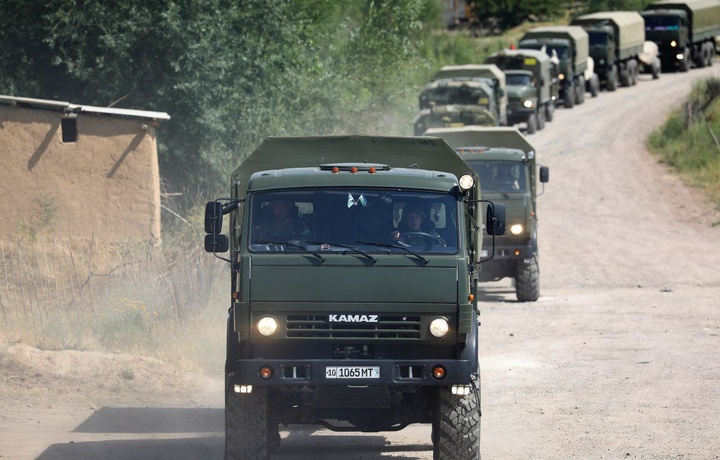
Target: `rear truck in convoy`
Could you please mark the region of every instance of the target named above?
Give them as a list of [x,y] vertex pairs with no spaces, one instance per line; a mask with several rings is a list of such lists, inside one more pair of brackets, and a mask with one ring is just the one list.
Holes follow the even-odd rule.
[[[589,40],[587,32],[581,26],[549,26],[535,28],[528,30],[518,43],[519,49],[532,49],[546,52],[550,57],[557,56],[559,69],[560,96],[566,108],[571,108],[576,104],[584,103],[584,95],[587,85],[585,76],[588,69],[589,47]],[[598,94],[594,91],[593,96]]]
[[504,73],[494,65],[474,65],[446,66],[437,72],[419,96],[419,112],[414,121],[414,133],[419,136],[427,129],[431,127],[463,126],[470,125],[491,126],[506,125],[508,100]]
[[544,128],[546,121],[552,121],[556,101],[558,97],[558,84],[551,59],[545,52],[528,49],[522,49],[514,50],[506,49],[494,53],[485,60],[485,64],[493,64],[499,67],[505,74],[507,86],[508,102],[508,125],[527,123],[527,133],[531,134]]
[[[440,138],[408,137],[331,136],[267,139],[232,173],[230,197],[207,203],[205,221],[205,249],[229,263],[232,300],[227,323],[225,414],[225,459],[264,459],[280,444],[279,424],[318,424],[332,430],[374,432],[399,430],[412,423],[431,423],[435,459],[479,459],[480,405],[478,357],[477,288],[478,266],[490,257],[480,257],[488,248],[483,246],[483,226],[491,236],[504,234],[504,205],[482,202],[476,172]],[[229,235],[221,232],[224,214],[229,217]],[[481,216],[485,204],[490,210]]]
[[514,281],[518,301],[536,301],[539,297],[538,219],[536,198],[539,194],[537,179],[542,185],[549,180],[549,167],[543,166],[537,167],[537,156],[534,148],[516,128],[495,128],[470,127],[466,128],[430,129],[424,135],[444,138],[479,175],[483,196],[506,207],[508,232],[503,236],[497,238],[492,260],[480,267],[479,281],[494,281],[509,277]]
[[715,37],[720,36],[720,0],[688,0],[684,1],[660,0],[649,5],[641,13],[645,21],[646,37],[658,45],[662,67],[668,70],[678,70],[685,73],[693,64],[698,67],[704,67],[712,65],[715,54]]
[[613,11],[611,12],[599,12],[581,16],[572,21],[572,25],[582,26],[588,32],[590,44],[590,56],[594,59],[595,71],[599,77],[601,84],[609,91],[614,91],[619,86],[630,86],[636,84],[640,70],[639,54],[643,52],[643,47],[645,40],[645,30],[644,21],[640,13],[629,11]]

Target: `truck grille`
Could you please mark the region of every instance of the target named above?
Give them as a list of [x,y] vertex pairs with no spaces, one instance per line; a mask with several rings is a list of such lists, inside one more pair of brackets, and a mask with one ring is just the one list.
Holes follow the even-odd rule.
[[337,338],[380,339],[421,339],[421,318],[417,316],[379,316],[377,323],[330,323],[327,315],[288,315],[286,319],[287,338]]

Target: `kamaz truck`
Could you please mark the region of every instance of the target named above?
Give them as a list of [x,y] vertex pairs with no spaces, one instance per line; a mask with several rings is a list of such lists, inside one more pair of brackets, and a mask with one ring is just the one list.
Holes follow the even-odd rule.
[[595,70],[599,77],[601,84],[609,91],[614,91],[619,86],[630,86],[636,84],[640,68],[639,56],[643,51],[643,47],[645,40],[645,27],[643,18],[639,13],[630,11],[613,11],[611,12],[599,12],[581,16],[572,21],[572,25],[582,26],[588,32],[590,44],[590,56],[594,59]]
[[535,149],[517,129],[513,128],[478,128],[432,129],[425,132],[426,136],[443,137],[479,175],[483,195],[495,203],[505,204],[509,233],[497,238],[492,260],[482,265],[479,275],[479,281],[496,281],[507,277],[514,280],[517,298],[521,302],[538,300],[540,293],[538,238],[538,218],[536,198],[539,194],[537,179],[542,184],[549,181],[549,168],[545,166],[537,167],[537,155]]
[[549,56],[545,52],[527,49],[516,50],[506,49],[494,53],[485,60],[485,64],[493,64],[499,67],[505,73],[507,86],[508,99],[508,125],[526,123],[528,135],[544,128],[546,121],[552,121],[556,101],[558,97],[558,85],[554,73],[554,67]]
[[692,64],[698,67],[704,67],[712,65],[715,54],[715,37],[720,35],[720,0],[688,0],[684,1],[662,0],[651,4],[641,13],[645,22],[646,38],[658,44],[663,69],[676,70],[686,72]]
[[584,96],[586,85],[585,75],[588,68],[589,48],[589,41],[587,32],[581,26],[549,26],[534,28],[525,33],[518,43],[519,49],[532,49],[546,52],[550,57],[557,56],[559,64],[560,97],[566,108],[571,108],[576,104],[584,103]]
[[[484,251],[492,252],[492,239],[504,233],[504,205],[482,201],[476,172],[442,139],[415,137],[328,136],[266,139],[231,175],[230,196],[207,203],[205,219],[205,249],[223,259],[229,266],[230,283],[225,374],[225,460],[264,459],[280,444],[279,425],[316,424],[337,431],[397,431],[413,423],[431,423],[435,459],[480,459],[480,403],[478,357],[477,278]],[[227,233],[223,233],[224,215],[227,219]],[[483,231],[492,236],[484,244]]]
[[476,65],[446,66],[437,72],[419,96],[420,111],[413,122],[415,135],[420,135],[427,129],[431,127],[462,126],[476,125],[485,126],[507,125],[507,100],[505,74],[496,65]]

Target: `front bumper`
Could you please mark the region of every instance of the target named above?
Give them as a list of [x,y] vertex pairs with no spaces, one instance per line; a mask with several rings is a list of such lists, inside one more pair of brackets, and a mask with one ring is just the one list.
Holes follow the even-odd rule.
[[532,115],[536,113],[536,108],[526,108],[513,108],[512,110],[508,109],[507,119],[509,125],[526,122]]
[[[349,385],[353,386],[372,385],[402,385],[443,386],[459,384],[470,384],[472,368],[470,360],[351,360],[347,359],[333,360],[297,360],[263,359],[235,360],[233,383],[239,385],[272,386],[311,385]],[[379,378],[326,378],[326,367],[349,367],[379,367]],[[438,365],[444,366],[446,373],[443,379],[435,379],[432,375],[432,369]],[[260,375],[261,367],[270,367],[273,371],[271,378],[263,379]]]
[[[501,279],[507,277],[515,277],[517,273],[517,268],[518,264],[535,256],[536,252],[535,246],[526,244],[527,245],[510,245],[496,246],[494,257],[489,261],[482,264],[478,275],[479,281],[492,281]],[[492,249],[488,249],[488,257],[491,250]]]

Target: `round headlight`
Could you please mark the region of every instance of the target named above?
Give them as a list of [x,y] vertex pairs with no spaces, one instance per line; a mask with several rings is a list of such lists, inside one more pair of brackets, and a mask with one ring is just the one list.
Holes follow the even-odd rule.
[[264,336],[270,336],[274,334],[277,330],[278,326],[277,321],[271,317],[267,316],[262,318],[258,321],[257,326],[258,332]]
[[444,318],[436,318],[431,322],[430,327],[430,331],[432,335],[439,338],[443,337],[448,334],[449,328],[448,321]]
[[469,174],[463,174],[459,179],[459,184],[460,188],[464,191],[470,190],[474,185],[474,178]]
[[523,106],[526,108],[532,108],[534,104],[532,100],[526,100],[523,102]]
[[564,80],[565,76],[564,74],[560,73],[558,76],[559,80]]
[[672,47],[676,47],[677,46],[677,42],[674,40],[673,39],[670,43],[671,48]]
[[520,224],[515,224],[510,227],[510,232],[514,235],[518,235],[522,233],[523,231],[523,226]]
[[676,59],[681,60],[685,59],[684,58],[683,54],[677,54],[676,57]]

